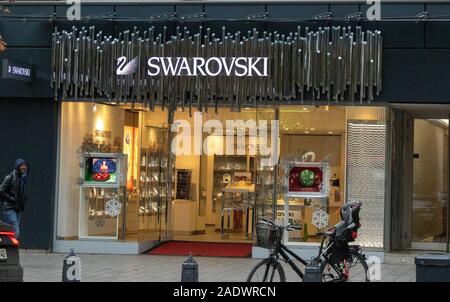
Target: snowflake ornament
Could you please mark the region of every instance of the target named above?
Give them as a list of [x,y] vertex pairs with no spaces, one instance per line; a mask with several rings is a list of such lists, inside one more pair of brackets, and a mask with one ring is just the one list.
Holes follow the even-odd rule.
[[118,201],[117,197],[113,197],[111,200],[107,201],[106,206],[105,213],[110,216],[112,217],[116,217],[120,212],[122,207],[121,203]]
[[315,210],[312,215],[312,224],[319,229],[324,228],[324,227],[328,226],[329,220],[329,216],[326,212],[321,209],[317,210]]

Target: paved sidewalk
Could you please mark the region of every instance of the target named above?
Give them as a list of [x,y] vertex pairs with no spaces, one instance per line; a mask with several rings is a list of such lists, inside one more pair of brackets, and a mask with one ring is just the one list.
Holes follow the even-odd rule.
[[[179,282],[181,277],[181,266],[187,257],[148,255],[102,255],[80,254],[82,282],[96,282],[100,281],[111,282]],[[199,264],[199,281],[224,282],[240,282],[245,281],[250,270],[259,260],[247,258],[194,257]],[[22,265],[24,269],[24,281],[41,282],[60,282],[62,277],[62,266],[65,255],[61,254],[53,254],[30,251],[21,251],[20,256]],[[415,266],[411,264],[381,264],[381,281],[415,282]],[[288,281],[300,281],[290,267],[284,267]]]

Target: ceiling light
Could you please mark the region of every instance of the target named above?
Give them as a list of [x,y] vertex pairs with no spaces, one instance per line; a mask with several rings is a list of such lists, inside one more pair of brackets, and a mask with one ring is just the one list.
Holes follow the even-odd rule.
[[333,134],[334,132],[333,131],[329,131],[328,134]]
[[308,113],[312,111],[312,109],[307,107],[302,107],[300,111],[302,113]]

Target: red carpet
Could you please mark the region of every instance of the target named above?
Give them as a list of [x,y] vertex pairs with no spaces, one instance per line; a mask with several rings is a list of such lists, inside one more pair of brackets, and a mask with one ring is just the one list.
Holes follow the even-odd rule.
[[252,244],[238,243],[216,243],[194,242],[171,241],[163,243],[150,251],[149,254],[156,255],[170,255],[187,256],[191,252],[193,256],[229,257],[250,257],[252,250]]

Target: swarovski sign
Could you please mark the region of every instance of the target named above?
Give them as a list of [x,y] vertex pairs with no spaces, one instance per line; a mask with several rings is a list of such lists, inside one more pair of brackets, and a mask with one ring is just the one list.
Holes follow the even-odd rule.
[[3,68],[2,75],[4,79],[10,79],[28,82],[32,82],[33,80],[33,65],[31,64],[13,61],[12,61],[8,59],[3,59]]
[[[268,57],[212,57],[208,58],[198,57],[150,57],[147,62],[148,69],[147,72],[148,76],[157,76],[162,74],[165,76],[206,76],[215,77],[221,75],[243,77],[250,77],[255,76],[264,77],[268,76]],[[118,65],[116,72],[117,75],[128,75],[132,74],[136,71],[139,64],[137,56],[127,64],[125,55],[117,59]]]
[[353,27],[345,26],[320,27],[316,30],[298,27],[296,32],[285,35],[274,32],[259,32],[256,28],[244,34],[240,32],[231,33],[223,26],[221,34],[199,25],[197,34],[177,26],[172,36],[153,26],[144,31],[133,30],[120,33],[115,37],[105,35],[92,26],[80,30],[73,27],[71,31],[55,31],[52,41],[52,84],[56,99],[65,100],[84,98],[106,100],[116,103],[136,103],[147,109],[153,110],[155,106],[188,109],[191,114],[194,105],[199,112],[213,106],[216,112],[220,106],[228,105],[238,112],[242,107],[275,104],[318,100],[325,101],[372,101],[382,91],[383,40],[380,31],[363,30],[360,26]]

